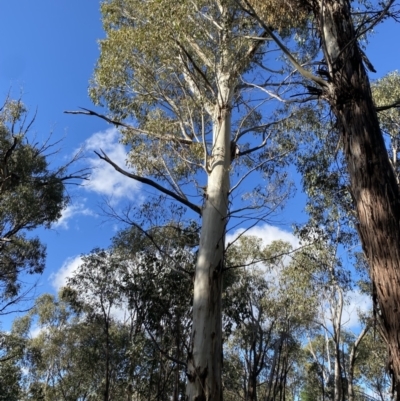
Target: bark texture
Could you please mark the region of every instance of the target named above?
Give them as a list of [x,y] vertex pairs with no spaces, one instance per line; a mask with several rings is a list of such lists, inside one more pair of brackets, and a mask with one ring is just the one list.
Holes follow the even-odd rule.
[[389,366],[396,383],[397,399],[400,399],[399,385],[400,381],[400,199],[400,193],[396,178],[391,167],[372,97],[369,80],[363,64],[363,58],[358,46],[354,26],[351,18],[349,1],[345,0],[329,1],[317,0],[310,3],[319,29],[329,74],[329,79],[324,94],[337,118],[341,131],[345,155],[351,182],[350,188],[359,222],[358,230],[364,250],[370,266],[370,273],[374,288],[375,300],[388,344],[390,357]]
[[199,250],[194,281],[193,324],[187,371],[187,401],[218,401],[222,399],[221,373],[222,363],[222,314],[221,309],[222,287],[222,276],[224,264],[224,243],[228,209],[229,173],[231,158],[230,146],[231,132],[231,102],[232,92],[229,87],[229,77],[222,77],[220,83],[221,93],[215,110],[212,154],[209,160],[209,175],[202,213],[202,225]]

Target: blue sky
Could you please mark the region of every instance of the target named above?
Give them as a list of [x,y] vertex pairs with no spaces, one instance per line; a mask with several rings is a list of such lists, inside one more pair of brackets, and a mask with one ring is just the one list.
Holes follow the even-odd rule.
[[[22,93],[24,101],[32,112],[38,107],[38,115],[32,131],[40,141],[53,131],[54,141],[64,137],[61,152],[52,160],[56,164],[66,161],[79,147],[84,146],[87,165],[94,167],[92,181],[81,188],[73,187],[69,189],[72,200],[61,221],[50,230],[39,230],[38,234],[47,246],[48,252],[47,267],[39,282],[36,292],[52,291],[61,284],[67,274],[79,261],[79,254],[87,253],[95,247],[106,247],[116,230],[116,222],[104,222],[105,218],[99,214],[99,205],[104,197],[112,196],[113,202],[128,200],[134,201],[145,195],[142,188],[135,182],[117,175],[94,155],[93,150],[103,148],[114,160],[124,164],[125,149],[118,143],[118,133],[103,121],[95,118],[62,114],[64,110],[72,110],[80,106],[94,109],[87,95],[88,82],[99,54],[97,40],[104,36],[102,29],[99,10],[100,4],[98,0],[0,0],[0,101],[10,89],[15,97]],[[395,69],[400,69],[400,24],[387,23],[379,26],[367,49],[368,56],[378,72],[370,77],[374,80]],[[277,236],[282,228],[289,230],[291,223],[303,218],[301,212],[305,197],[298,194],[296,198],[291,200],[281,220],[282,224],[279,229],[265,227],[264,236]]]

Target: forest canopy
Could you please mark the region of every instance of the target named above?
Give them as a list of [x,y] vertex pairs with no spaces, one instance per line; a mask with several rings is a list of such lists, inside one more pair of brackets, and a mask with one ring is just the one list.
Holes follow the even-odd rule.
[[[0,113],[0,230],[0,313],[21,309],[10,330],[0,332],[0,400],[155,400],[220,401],[259,400],[317,401],[400,400],[400,308],[400,240],[399,135],[400,79],[396,70],[370,83],[370,74],[376,72],[368,53],[368,39],[379,23],[398,22],[400,10],[394,0],[382,3],[312,0],[192,0],[174,1],[107,0],[100,3],[104,35],[99,41],[99,54],[89,86],[89,96],[94,106],[65,111],[71,119],[94,120],[111,127],[90,144],[98,163],[87,157],[88,163],[107,172],[100,185],[107,187],[110,171],[134,184],[123,188],[132,202],[122,206],[111,197],[103,202],[101,213],[114,222],[109,246],[96,245],[73,260],[74,269],[66,269],[58,293],[40,293],[27,308],[21,301],[27,294],[24,277],[44,272],[46,248],[34,229],[55,227],[72,210],[66,184],[87,180],[85,161],[74,156],[60,167],[52,167],[53,144],[46,140],[42,146],[30,133],[35,117],[29,123],[27,109],[20,100],[7,99]],[[292,218],[292,234],[272,226],[299,207],[301,197],[305,204],[301,219]],[[94,190],[90,183],[74,192]],[[82,209],[81,215],[93,215],[92,210]],[[107,143],[112,136],[120,143]]]

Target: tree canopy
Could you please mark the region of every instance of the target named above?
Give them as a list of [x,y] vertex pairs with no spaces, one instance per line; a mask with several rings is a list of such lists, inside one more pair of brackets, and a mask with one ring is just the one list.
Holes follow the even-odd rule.
[[0,152],[1,156],[0,181],[0,314],[5,312],[9,306],[15,305],[19,298],[25,295],[20,279],[21,274],[37,274],[42,272],[45,266],[46,249],[38,237],[28,234],[37,227],[49,228],[52,223],[59,219],[69,200],[65,187],[65,183],[85,176],[84,171],[72,175],[67,172],[70,163],[53,170],[49,164],[49,158],[54,151],[56,144],[51,144],[50,139],[41,145],[28,132],[34,122],[35,118],[27,122],[28,112],[21,100],[14,100],[7,98],[0,110]]

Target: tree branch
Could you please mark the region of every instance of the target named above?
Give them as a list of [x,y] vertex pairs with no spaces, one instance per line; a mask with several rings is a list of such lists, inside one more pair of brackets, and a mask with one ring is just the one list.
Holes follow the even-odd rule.
[[256,132],[262,130],[265,132],[267,128],[280,123],[292,117],[293,113],[290,114],[290,115],[281,119],[267,123],[256,126],[253,126],[249,128],[247,128],[239,133],[236,138],[236,141],[249,132]]
[[104,151],[101,150],[101,154],[96,151],[95,152],[98,157],[103,160],[110,164],[115,170],[124,175],[135,180],[150,186],[169,196],[183,204],[200,215],[201,215],[201,208],[198,206],[183,198],[177,194],[165,188],[158,184],[154,181],[150,179],[139,176],[128,172],[120,167],[109,158]]
[[64,111],[65,114],[79,114],[84,115],[95,116],[100,118],[111,124],[115,125],[117,127],[123,127],[127,129],[135,132],[139,134],[142,134],[162,140],[169,140],[183,144],[187,144],[189,145],[193,143],[193,141],[188,139],[180,138],[176,137],[172,135],[164,134],[162,136],[144,130],[138,129],[130,125],[110,118],[102,114],[96,112],[92,110],[81,107],[79,108],[84,111]]
[[388,13],[390,8],[396,0],[389,0],[385,7],[384,7],[380,13],[371,23],[368,27],[361,31],[356,33],[354,40],[356,40],[363,35],[372,29],[380,22],[383,20]]
[[187,368],[187,364],[184,362],[178,359],[173,357],[167,352],[163,349],[160,346],[150,331],[146,326],[146,330],[150,337],[153,343],[156,347],[159,352],[165,357],[169,360],[175,363],[183,366],[186,368]]
[[387,110],[393,108],[400,107],[400,99],[399,99],[394,102],[393,103],[382,106],[376,107],[376,111],[379,112]]
[[254,9],[247,0],[244,0],[244,2],[249,9],[246,9],[242,6],[243,9],[251,16],[255,18],[262,27],[275,42],[277,45],[288,58],[293,65],[298,71],[301,75],[307,79],[309,79],[316,83],[323,88],[328,87],[328,83],[324,80],[316,76],[307,70],[303,68],[286,47],[278,38],[272,31],[262,20],[257,14]]
[[256,38],[252,38],[256,40],[254,40],[252,46],[249,47],[246,53],[242,59],[237,63],[236,68],[236,73],[239,74],[242,66],[248,64],[254,57],[254,56],[259,48],[264,44],[265,40],[270,40],[272,39],[268,38],[269,34],[265,29],[260,36]]
[[[214,89],[203,71],[197,65],[193,58],[181,43],[177,40],[174,41],[177,45],[186,56],[192,65],[194,69],[198,72],[204,81],[207,87],[213,95],[213,96],[217,96]],[[187,65],[187,69],[190,74],[191,72]]]

